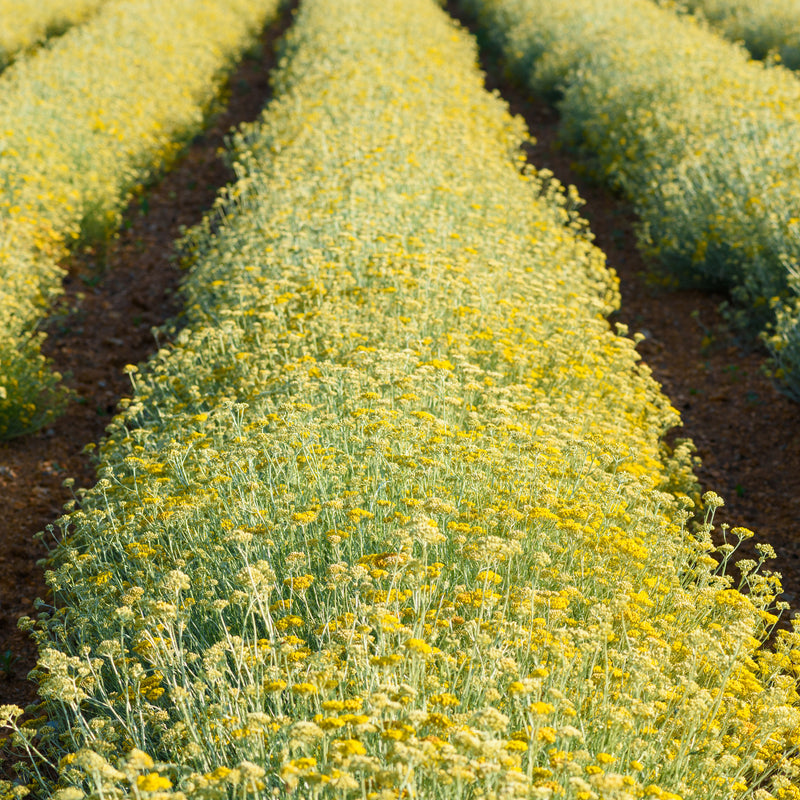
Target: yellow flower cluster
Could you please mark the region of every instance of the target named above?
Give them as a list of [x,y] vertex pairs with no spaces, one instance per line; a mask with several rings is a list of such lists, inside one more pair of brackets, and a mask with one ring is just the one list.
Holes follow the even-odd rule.
[[676,282],[730,292],[729,319],[754,334],[761,334],[771,352],[775,377],[784,381],[786,390],[800,400],[800,166],[795,143],[800,139],[800,84],[795,74],[780,66],[752,61],[745,49],[724,40],[695,18],[676,14],[647,0],[463,0],[463,6],[476,14],[515,75],[537,93],[559,100],[564,141],[584,156],[589,170],[625,193],[641,219],[640,242],[668,285]]
[[92,15],[105,0],[35,0],[0,0],[0,71],[4,68],[17,53],[33,46],[52,36],[61,34],[72,26],[81,23]]
[[39,351],[39,338],[32,332],[59,287],[62,271],[57,265],[68,244],[79,238],[92,239],[114,230],[129,195],[164,167],[201,125],[220,88],[224,73],[254,40],[266,20],[274,14],[278,0],[112,0],[89,23],[73,28],[50,47],[17,61],[0,75],[0,386],[0,438],[21,434],[45,422],[57,409],[60,395]]
[[[713,28],[732,41],[743,42],[755,59],[777,58],[787,67],[795,70],[800,68],[800,7],[795,0],[760,0],[756,3],[746,0],[681,0],[679,8],[701,16],[709,22]],[[675,0],[659,0],[660,4],[675,7]]]
[[[685,527],[695,490],[688,445],[666,448],[660,437],[679,420],[626,336],[611,331],[605,318],[617,303],[616,281],[575,210],[579,198],[525,165],[518,148],[527,133],[499,99],[483,89],[474,42],[431,0],[305,0],[286,39],[270,109],[231,142],[239,178],[186,243],[185,315],[173,341],[142,368],[130,367],[135,397],[109,428],[100,452],[100,480],[60,522],[62,537],[47,574],[56,609],[33,625],[40,642],[38,715],[14,733],[32,759],[16,765],[32,792],[60,800],[107,797],[155,800],[277,796],[363,798],[547,798],[631,800],[797,799],[800,635],[777,633],[774,651],[763,644],[775,620],[767,614],[781,583],[752,562],[737,585],[717,568],[710,533],[719,497],[707,494],[705,524],[693,534]],[[3,708],[0,721],[17,719],[18,709]]]

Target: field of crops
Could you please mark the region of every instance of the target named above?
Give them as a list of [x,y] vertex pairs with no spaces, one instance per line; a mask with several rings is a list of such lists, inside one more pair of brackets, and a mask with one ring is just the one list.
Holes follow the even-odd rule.
[[27,0],[0,0],[0,71],[4,68],[17,54],[67,30],[72,26],[85,20],[98,9],[104,0],[38,0],[34,4]]
[[197,133],[217,94],[224,73],[251,43],[278,3],[253,0],[207,0],[163,3],[155,0],[111,0],[86,25],[74,27],[49,48],[15,63],[0,75],[0,277],[0,438],[19,435],[46,424],[66,401],[57,374],[50,372],[40,351],[39,323],[59,288],[68,244],[99,239],[118,224],[120,212],[133,192],[169,163],[187,139]]
[[[796,0],[759,0],[758,4],[746,0],[685,0],[676,7],[701,16],[716,30],[732,41],[743,43],[756,59],[777,58],[789,69],[800,69],[800,6]],[[674,0],[661,0],[663,5],[676,8]]]
[[519,81],[534,91],[558,99],[565,143],[582,155],[593,174],[624,192],[641,219],[641,244],[662,269],[663,280],[727,291],[731,294],[730,320],[752,334],[759,334],[772,354],[774,374],[795,398],[800,398],[800,198],[796,144],[800,137],[800,82],[792,71],[751,61],[746,53],[694,21],[646,0],[581,0],[577,3],[534,0],[464,0]]
[[[619,306],[618,281],[579,213],[578,193],[525,163],[526,126],[482,82],[475,41],[431,0],[301,0],[273,79],[275,96],[260,119],[231,136],[229,156],[238,176],[183,242],[182,315],[148,363],[127,367],[133,388],[98,448],[98,483],[77,493],[58,522],[46,579],[53,594],[37,618],[22,621],[39,644],[39,703],[28,711],[0,703],[18,778],[0,782],[0,797],[204,799],[229,797],[691,799],[800,799],[800,634],[775,628],[780,580],[762,568],[772,548],[758,543],[759,560],[739,561],[736,581],[724,569],[738,543],[754,535],[740,526],[713,540],[716,493],[699,494],[688,443],[663,438],[680,418],[635,351],[636,339],[607,319]],[[87,95],[75,118],[36,135],[38,90],[25,83],[32,121],[20,121],[2,197],[10,233],[32,243],[38,260],[2,262],[40,317],[59,273],[33,270],[69,238],[96,240],[114,230],[125,196],[172,156],[187,135],[183,122],[143,149],[159,129],[105,111],[132,102],[121,94]],[[156,58],[155,34],[189,36],[190,24],[168,26],[161,13],[226,37],[227,44],[175,44],[184,66],[170,77],[179,96],[208,89],[190,115],[197,131],[221,63],[202,74],[189,65],[209,51],[228,64],[276,9],[276,2],[196,3],[110,0],[103,12],[48,51],[22,58],[0,77],[0,108],[15,85],[73,39],[83,49],[107,12]],[[493,36],[538,76],[541,62],[558,64],[601,57],[551,36],[534,55],[527,47],[532,0],[487,0],[480,11]],[[127,149],[64,145],[73,160],[47,161],[45,143],[76,141],[89,109]],[[47,187],[71,201],[62,219],[39,194]],[[73,68],[77,86],[94,57]],[[678,26],[692,23],[645,3]],[[581,80],[600,82],[605,73],[588,68]],[[109,54],[125,39],[105,33]],[[54,244],[36,242],[47,222]],[[574,10],[560,22],[578,25]]]

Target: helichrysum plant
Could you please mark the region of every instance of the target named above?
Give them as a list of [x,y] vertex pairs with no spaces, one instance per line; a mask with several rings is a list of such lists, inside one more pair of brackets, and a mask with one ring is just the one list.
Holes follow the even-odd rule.
[[490,40],[501,50],[512,73],[535,92],[559,101],[565,142],[583,155],[590,172],[624,192],[641,219],[641,244],[668,284],[680,283],[730,292],[730,320],[763,339],[772,353],[772,371],[791,395],[800,400],[800,334],[797,314],[800,273],[800,170],[796,145],[800,135],[800,82],[790,70],[753,61],[742,47],[725,41],[701,23],[644,0],[558,0],[463,0],[462,5],[477,15]]
[[[19,786],[3,786],[4,799],[32,792],[59,800],[253,797],[354,798],[756,798],[797,799],[800,644],[796,633],[777,633],[773,650],[763,644],[777,619],[768,611],[781,583],[754,561],[740,563],[736,580],[721,573],[710,534],[720,497],[704,495],[704,525],[690,533],[686,520],[697,496],[688,444],[667,448],[660,438],[679,418],[637,357],[632,340],[610,329],[605,317],[618,303],[617,284],[576,211],[578,197],[525,165],[518,149],[526,130],[482,84],[474,42],[430,0],[305,0],[285,43],[274,100],[262,119],[234,138],[231,155],[240,179],[220,197],[215,212],[186,239],[185,315],[173,342],[131,375],[135,393],[100,445],[100,481],[67,510],[47,574],[54,601],[32,628],[41,648],[35,672],[42,701],[25,724],[12,706],[2,712],[17,723]],[[748,530],[725,531],[723,563]]]
[[4,69],[13,57],[20,52],[42,42],[51,36],[62,33],[72,26],[81,23],[92,15],[105,0],[35,0],[0,0],[0,70]]
[[0,439],[26,433],[53,417],[64,397],[55,374],[50,371],[39,351],[38,324],[60,286],[62,271],[58,265],[75,240],[91,241],[112,232],[131,193],[146,183],[176,155],[188,138],[198,131],[220,88],[225,74],[245,49],[253,45],[264,23],[275,15],[278,0],[111,0],[86,24],[73,28],[50,47],[18,60],[0,75]]
[[755,59],[776,58],[787,67],[795,70],[800,68],[800,6],[796,0],[761,0],[757,4],[746,0],[683,0],[677,4],[672,0],[658,0],[660,4],[682,12],[693,13],[708,21],[712,28],[730,40],[743,43]]

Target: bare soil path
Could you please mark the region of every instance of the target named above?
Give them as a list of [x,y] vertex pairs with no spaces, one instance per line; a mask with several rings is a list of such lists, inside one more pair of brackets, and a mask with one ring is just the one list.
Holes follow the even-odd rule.
[[172,171],[129,206],[120,235],[104,247],[75,254],[66,265],[65,293],[48,325],[45,350],[78,398],[53,425],[37,434],[0,444],[0,495],[4,504],[0,520],[0,704],[14,704],[24,707],[35,700],[35,687],[26,677],[37,661],[34,644],[16,626],[20,616],[35,616],[34,600],[47,597],[42,567],[35,563],[46,555],[44,545],[32,537],[56,520],[72,492],[61,485],[66,477],[74,478],[78,486],[91,486],[95,480],[94,466],[83,447],[100,439],[121,397],[130,394],[130,384],[123,366],[145,360],[157,347],[151,328],[162,324],[179,310],[175,295],[181,273],[174,261],[173,241],[180,237],[182,227],[198,223],[215,198],[218,189],[235,178],[220,156],[225,137],[232,127],[257,118],[270,97],[269,72],[275,65],[275,44],[292,19],[292,9],[287,7],[278,20],[264,31],[258,50],[247,57],[229,79],[222,108],[210,121],[208,129],[196,138]]

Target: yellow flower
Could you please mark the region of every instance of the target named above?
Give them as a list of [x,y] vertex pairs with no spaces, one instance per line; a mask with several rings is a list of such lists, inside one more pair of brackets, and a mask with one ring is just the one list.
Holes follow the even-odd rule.
[[151,772],[137,777],[137,786],[141,792],[153,792],[170,789],[173,783],[167,778],[160,775],[156,772]]
[[316,758],[312,757],[302,757],[297,759],[293,759],[290,763],[291,766],[299,770],[304,770],[313,769],[317,764]]
[[483,570],[477,574],[477,578],[479,581],[483,581],[492,583],[497,584],[501,583],[503,579],[501,575],[498,574],[491,570]]
[[359,741],[355,739],[345,739],[341,740],[333,740],[332,745],[338,754],[342,757],[346,757],[356,755],[365,755],[367,751],[364,745]]
[[314,685],[308,682],[300,682],[292,685],[291,691],[298,695],[305,696],[317,694],[318,690]]
[[517,740],[510,740],[505,742],[503,746],[505,750],[520,752],[526,752],[528,749],[528,745],[525,741]]
[[315,580],[315,576],[309,574],[300,576],[287,578],[282,583],[289,588],[291,592],[300,593],[305,592]]
[[430,655],[433,651],[432,646],[423,640],[415,638],[411,638],[405,642],[405,648],[411,651],[412,653],[425,656]]
[[552,744],[557,740],[557,733],[555,729],[546,726],[536,729],[536,738],[540,741]]
[[614,763],[617,761],[617,757],[607,753],[603,752],[599,752],[596,756],[596,760],[601,764],[605,765],[609,765]]
[[293,513],[291,518],[292,522],[302,525],[307,525],[313,522],[318,518],[319,514],[317,511],[308,510],[308,511],[297,512]]

